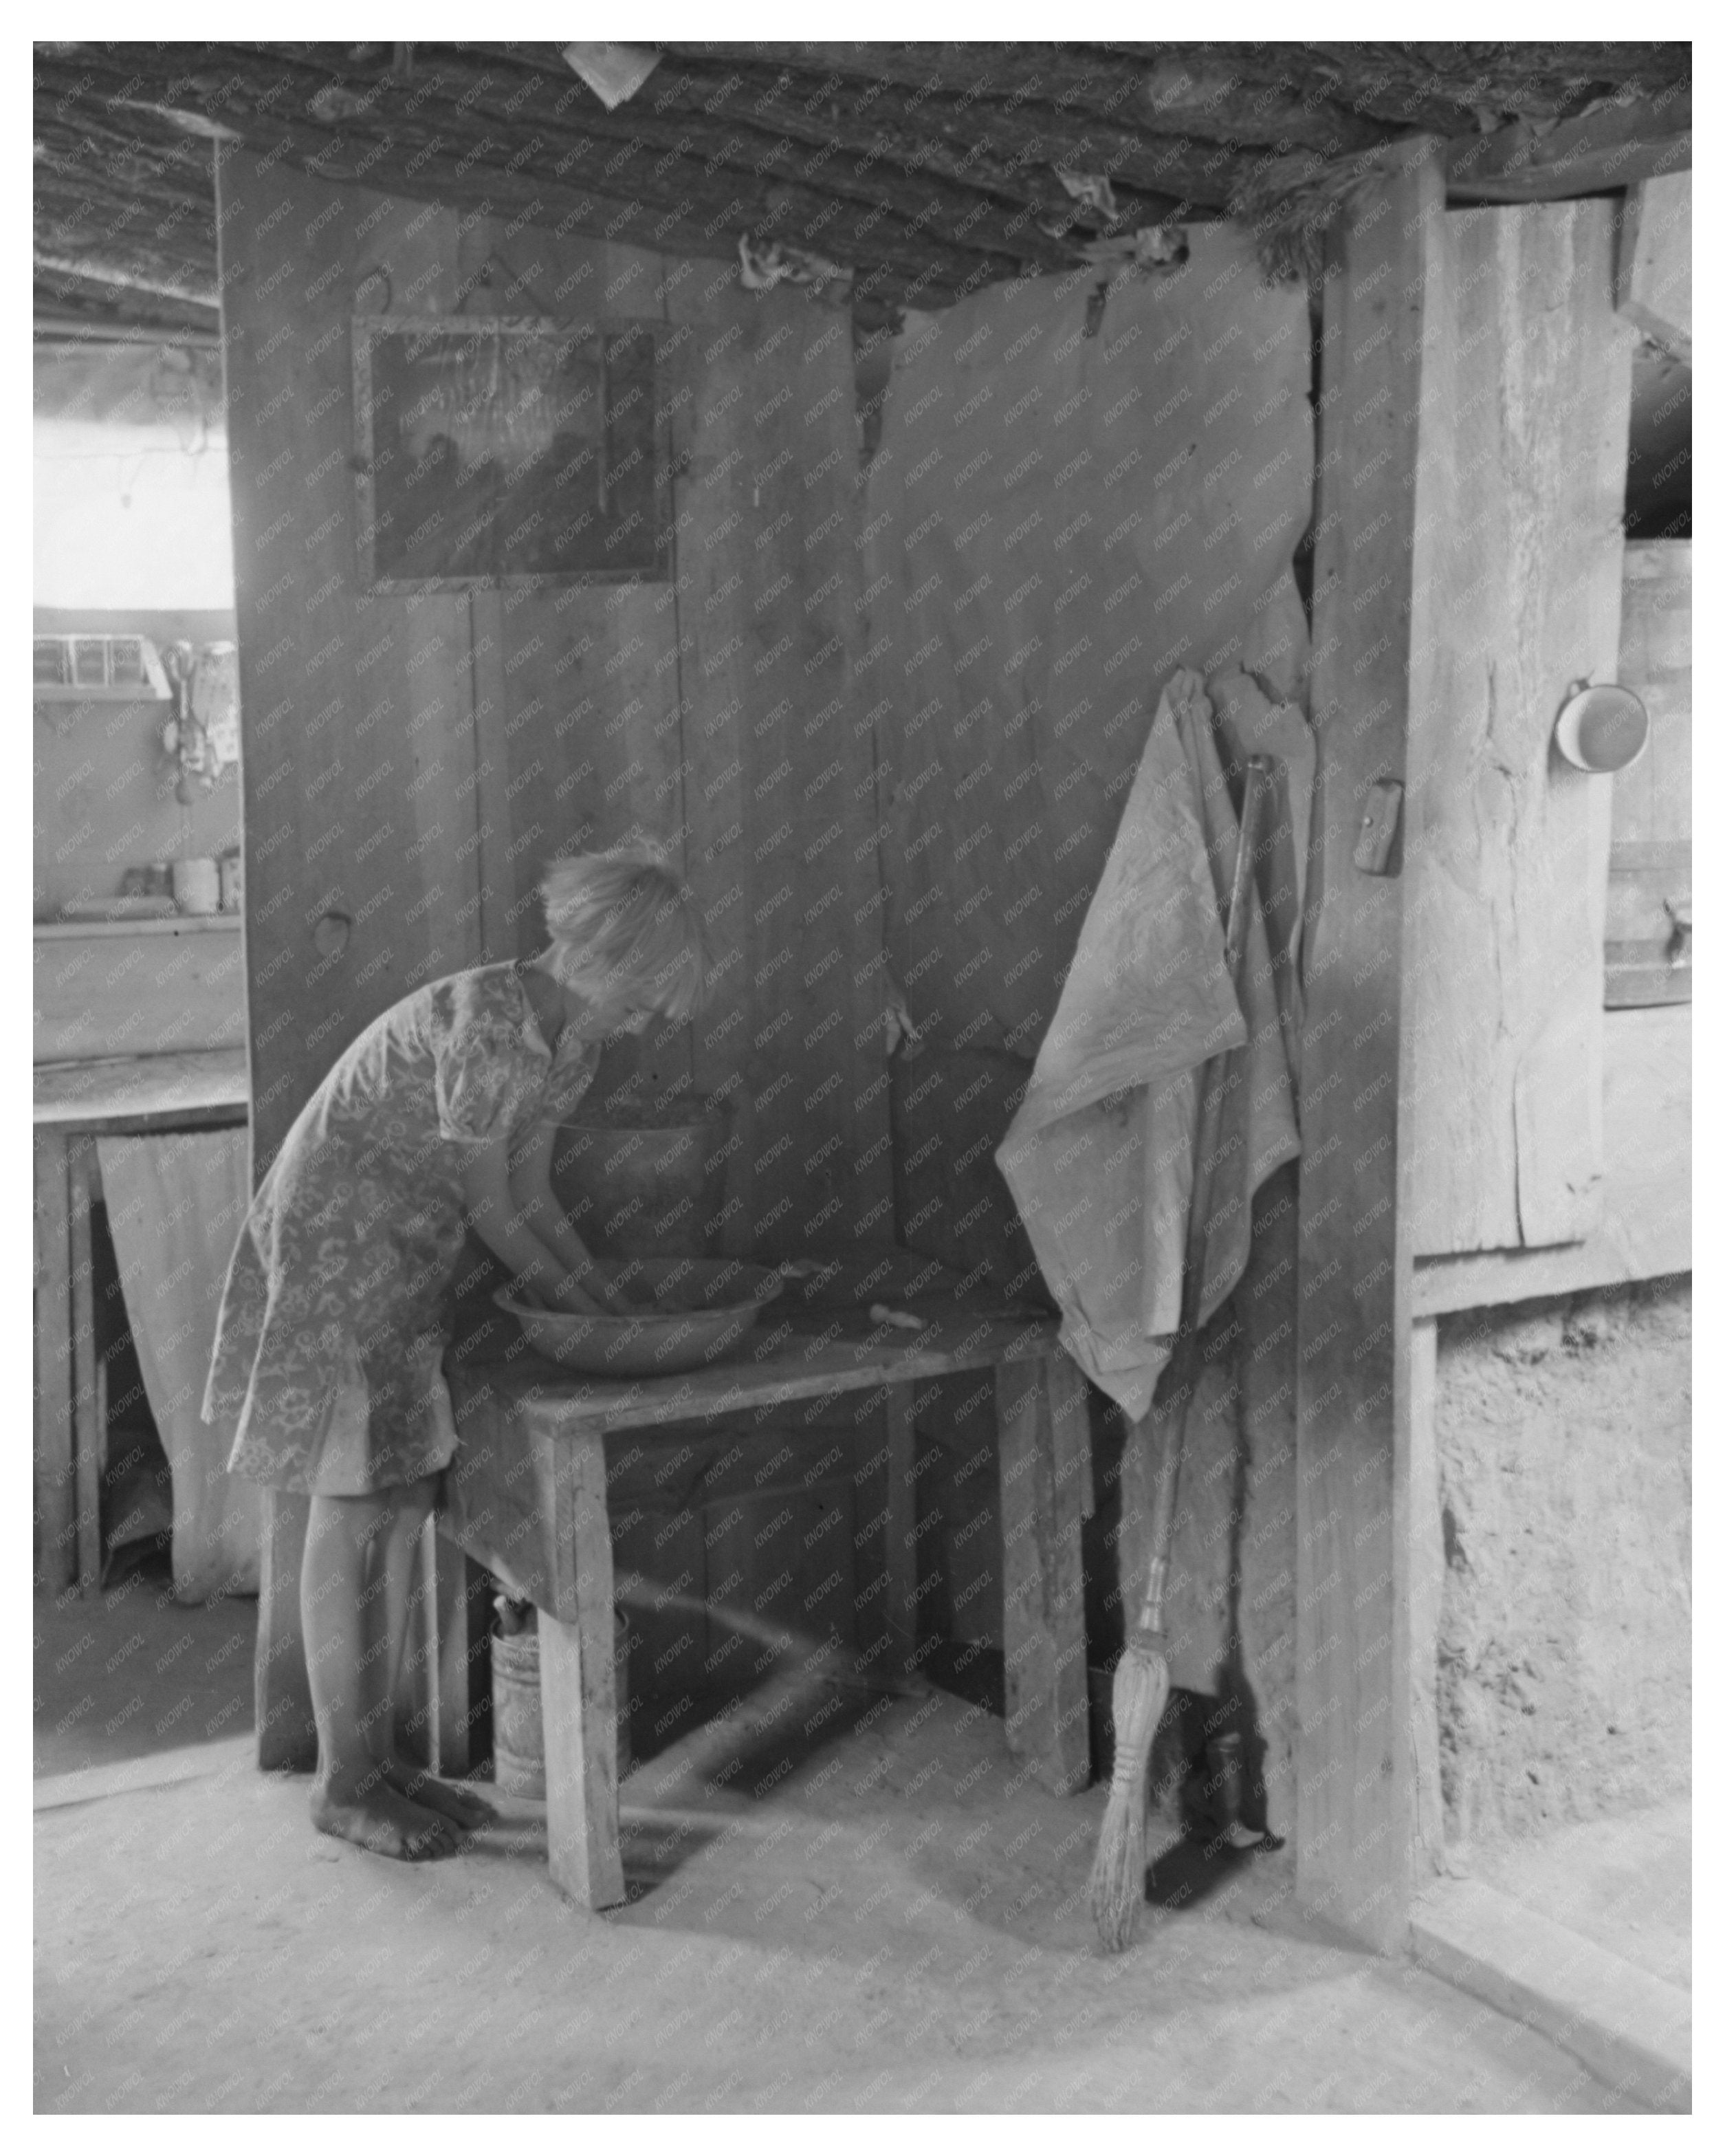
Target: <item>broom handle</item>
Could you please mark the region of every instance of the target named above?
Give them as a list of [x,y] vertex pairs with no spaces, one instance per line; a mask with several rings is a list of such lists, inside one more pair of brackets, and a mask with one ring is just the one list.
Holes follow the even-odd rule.
[[[1200,1373],[1197,1345],[1211,1168],[1222,1122],[1224,1055],[1205,1062],[1200,1075],[1200,1108],[1185,1257],[1182,1320],[1173,1358],[1177,1365],[1175,1409],[1159,1464],[1150,1532],[1151,1555],[1139,1629],[1142,1632],[1160,1635],[1178,1478],[1184,1449],[1186,1422]],[[1224,957],[1231,984],[1237,988],[1249,918],[1248,899],[1262,818],[1274,775],[1267,758],[1248,758],[1236,856],[1224,932]]]

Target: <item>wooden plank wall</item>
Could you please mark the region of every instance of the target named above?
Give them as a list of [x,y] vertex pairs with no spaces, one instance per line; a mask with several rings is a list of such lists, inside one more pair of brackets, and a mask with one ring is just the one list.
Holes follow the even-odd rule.
[[1415,1248],[1420,1255],[1562,1243],[1585,1235],[1597,1219],[1602,1176],[1603,942],[1611,783],[1575,773],[1552,753],[1550,734],[1570,682],[1615,678],[1632,336],[1612,306],[1612,206],[1599,201],[1448,213],[1442,232],[1449,295],[1432,382],[1452,411],[1453,462],[1434,472],[1429,511],[1443,532],[1429,603],[1431,642],[1422,702],[1410,745],[1404,830],[1413,942]]
[[[1190,228],[1189,259],[1169,271],[1115,280],[1098,314],[1088,278],[1040,277],[982,290],[942,313],[909,316],[896,346],[867,488],[868,702],[879,725],[892,957],[925,1044],[892,1065],[898,1232],[905,1243],[1014,1298],[1042,1294],[1041,1276],[993,1158],[1047,1025],[1164,685],[1175,665],[1249,669],[1281,693],[1300,695],[1309,639],[1291,564],[1312,506],[1311,356],[1304,296],[1262,280],[1247,235],[1218,224]],[[1175,1680],[1238,1702],[1284,1804],[1292,1712],[1292,1312],[1274,1291],[1286,1220],[1267,1230],[1229,1317],[1218,1320],[1205,1399],[1192,1422],[1169,1618],[1180,1641]],[[991,1433],[962,1395],[918,1405],[928,1541],[944,1592],[931,1609],[951,1636],[977,1642],[999,1637],[1004,1564],[998,1502],[982,1455]],[[1096,1394],[1097,1516],[1087,1524],[1093,1659],[1102,1666],[1118,1651],[1144,1564],[1150,1459],[1123,1440]]]
[[[337,185],[223,146],[218,187],[243,706],[248,1009],[255,1182],[333,1057],[376,1014],[427,978],[533,951],[543,937],[533,888],[554,853],[646,831],[668,845],[702,901],[717,963],[714,997],[693,1029],[663,1034],[644,1050],[660,1080],[688,1076],[732,1108],[724,1236],[729,1250],[783,1257],[888,1232],[892,1192],[880,987],[881,913],[871,728],[858,705],[855,398],[849,314],[796,290],[744,293],[735,272]],[[668,347],[657,390],[670,428],[673,539],[664,581],[649,584],[374,596],[358,584],[351,321],[355,313],[456,314],[650,320]],[[304,1759],[305,1720],[296,1605],[299,1508],[284,1500],[271,1510],[259,1651],[261,1747],[269,1764]],[[313,936],[326,913],[351,922],[344,949],[321,956]],[[608,1054],[601,1087],[630,1065]]]
[[[644,830],[670,846],[704,904],[721,975],[712,1008],[664,1060],[735,1103],[741,1139],[730,1160],[731,1240],[739,1247],[807,1248],[806,1228],[838,1240],[890,1183],[883,1152],[852,1178],[848,1164],[888,1123],[876,1008],[879,936],[871,739],[854,710],[856,437],[848,315],[795,292],[743,293],[734,272],[398,201],[236,152],[222,159],[227,362],[245,737],[248,962],[259,1169],[334,1055],[370,1018],[423,978],[536,948],[535,880],[553,853]],[[672,404],[673,552],[663,583],[398,596],[362,593],[356,573],[350,317],[356,311],[453,312],[652,319],[673,346],[658,393]],[[310,932],[332,910],[355,924],[339,958],[319,957]]]
[[1579,1241],[1536,1250],[1492,1250],[1425,1259],[1415,1265],[1412,1304],[1416,1317],[1551,1296],[1688,1271],[1692,1265],[1693,1149],[1693,1029],[1691,1004],[1609,1010],[1605,1018],[1603,1124],[1605,1172],[1599,1219],[1591,1233]]
[[1616,262],[1616,305],[1635,326],[1687,358],[1692,341],[1692,172],[1685,170],[1640,182],[1627,188]]
[[1636,693],[1647,710],[1650,733],[1639,760],[1611,780],[1610,866],[1605,926],[1608,1000],[1616,1004],[1677,1000],[1688,995],[1692,975],[1671,968],[1673,911],[1692,898],[1692,542],[1682,539],[1630,542],[1625,547],[1618,679]]
[[[1431,1717],[1435,1519],[1429,1447],[1430,1332],[1412,1341],[1415,1254],[1487,1250],[1527,1267],[1538,1245],[1576,1245],[1596,1220],[1603,1182],[1603,936],[1610,788],[1558,765],[1549,736],[1569,684],[1615,671],[1630,384],[1629,343],[1611,306],[1612,213],[1599,202],[1442,213],[1441,182],[1417,142],[1379,198],[1353,204],[1326,266],[1312,714],[1319,735],[1319,829],[1307,969],[1298,1412],[1299,1896],[1378,1944],[1395,1946],[1436,1844]],[[1374,875],[1355,862],[1362,803],[1383,780],[1406,782],[1400,846]]]
[[1031,278],[984,289],[939,315],[906,318],[867,481],[868,692],[881,737],[892,957],[932,1050],[1003,1051],[1032,1060],[1052,1014],[1163,686],[1176,665],[1253,670],[1280,695],[1300,693],[1308,638],[1290,565],[1311,511],[1313,442],[1307,310],[1293,290],[1265,285],[1245,234],[1213,224],[1190,228],[1188,259],[1165,272],[1115,280],[1098,322],[1086,278]]

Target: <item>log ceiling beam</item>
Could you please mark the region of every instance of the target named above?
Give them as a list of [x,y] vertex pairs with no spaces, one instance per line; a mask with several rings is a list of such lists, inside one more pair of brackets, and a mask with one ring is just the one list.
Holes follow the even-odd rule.
[[963,44],[671,44],[663,49],[682,60],[717,62],[753,81],[763,66],[783,69],[811,105],[832,101],[808,96],[808,86],[827,82],[888,85],[912,94],[919,112],[934,94],[967,115],[972,130],[1016,112],[1052,133],[1082,137],[1100,121],[1103,132],[1129,136],[1138,126],[1167,141],[1189,136],[1214,145],[1306,146],[1331,157],[1380,141],[1385,131],[1325,101],[1314,104],[1285,94],[1269,85],[1169,47],[1142,49]]
[[[1175,136],[1156,136],[1117,127],[1089,130],[1066,118],[1051,131],[1032,118],[962,107],[954,98],[927,99],[911,114],[901,93],[891,93],[860,116],[842,107],[821,110],[783,73],[759,86],[738,85],[735,76],[678,64],[650,104],[654,115],[701,116],[811,150],[806,172],[869,192],[870,173],[898,174],[936,200],[941,182],[955,182],[968,197],[1030,207],[1047,215],[1071,215],[1074,203],[1056,176],[1055,167],[1108,172],[1118,192],[1128,188],[1165,215],[1194,201],[1219,207],[1222,198],[1214,177],[1205,176],[1203,159]],[[1101,225],[1100,214],[1086,213],[1086,220]],[[961,215],[970,208],[955,200]]]
[[[330,81],[328,72],[284,58],[268,85],[248,80],[235,64],[244,54],[218,48],[177,84],[182,102],[238,133],[253,150],[287,149],[314,175],[460,206],[540,214],[591,235],[690,255],[729,256],[742,229],[803,246],[852,266],[879,265],[898,286],[913,283],[937,294],[1030,268],[1070,267],[1077,255],[1024,217],[1020,231],[985,197],[979,199],[994,247],[931,238],[929,191],[908,182],[898,203],[865,203],[679,150],[674,121],[651,131],[666,145],[648,164],[639,152],[657,146],[646,130],[619,117],[607,130],[560,122],[558,140],[542,144],[549,170],[520,153],[536,142],[532,94],[508,115],[489,113],[484,96],[468,98],[458,132],[448,116],[461,100],[447,95],[431,69],[417,87],[416,110],[399,122],[392,113],[372,119],[330,105],[328,121],[300,116]],[[84,70],[96,100],[109,84],[130,88],[136,71],[95,55]]]
[[[207,137],[228,136],[325,177],[473,211],[497,211],[683,256],[731,259],[742,234],[797,248],[855,273],[857,293],[881,304],[939,305],[985,282],[1082,265],[1087,241],[1146,224],[1217,216],[1245,201],[1272,213],[1283,177],[1296,191],[1422,131],[1442,136],[1451,202],[1543,201],[1619,187],[1688,166],[1690,47],[1681,43],[1616,44],[672,43],[637,96],[609,111],[548,43],[37,45],[34,53],[38,247],[57,259],[130,265],[137,280],[202,292],[214,287],[213,189]],[[1072,194],[1062,172],[1104,179],[1113,193]]]

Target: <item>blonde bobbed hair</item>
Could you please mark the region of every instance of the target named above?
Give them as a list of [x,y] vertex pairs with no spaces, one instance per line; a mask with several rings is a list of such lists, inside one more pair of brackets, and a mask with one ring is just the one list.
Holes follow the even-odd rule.
[[590,854],[566,855],[551,862],[539,886],[552,942],[546,963],[559,983],[593,1001],[623,994],[673,1020],[689,1017],[700,1004],[706,983],[707,957],[698,902],[652,844],[637,841]]

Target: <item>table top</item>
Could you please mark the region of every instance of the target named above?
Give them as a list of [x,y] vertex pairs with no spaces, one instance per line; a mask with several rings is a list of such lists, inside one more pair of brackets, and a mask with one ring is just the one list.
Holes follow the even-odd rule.
[[1059,1327],[1055,1319],[969,1301],[929,1297],[914,1305],[926,1326],[914,1332],[871,1320],[866,1308],[798,1310],[760,1327],[726,1363],[661,1378],[608,1382],[562,1368],[530,1350],[501,1311],[494,1333],[463,1342],[448,1368],[456,1419],[483,1414],[485,1402],[502,1397],[512,1406],[528,1404],[567,1430],[612,1433],[898,1384],[930,1382],[947,1375],[1046,1357],[1057,1348]]
[[77,1060],[33,1065],[33,1124],[131,1132],[243,1123],[248,1119],[250,1101],[247,1050],[239,1047],[148,1055]]

